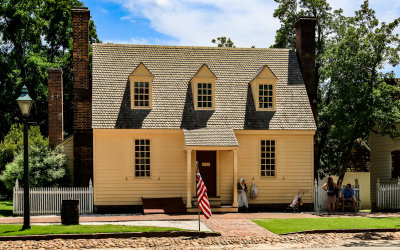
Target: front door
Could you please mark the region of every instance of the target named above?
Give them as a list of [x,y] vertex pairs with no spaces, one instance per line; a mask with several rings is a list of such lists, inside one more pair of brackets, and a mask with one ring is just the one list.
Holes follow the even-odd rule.
[[200,173],[205,184],[207,189],[207,193],[209,197],[215,197],[216,195],[216,151],[196,151],[196,160],[198,163]]

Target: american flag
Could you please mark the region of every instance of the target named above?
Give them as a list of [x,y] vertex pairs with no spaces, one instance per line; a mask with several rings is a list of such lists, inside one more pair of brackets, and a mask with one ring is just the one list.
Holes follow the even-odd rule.
[[203,181],[198,168],[197,169],[196,180],[197,186],[196,184],[197,190],[198,204],[206,219],[209,219],[211,216],[212,215],[210,206],[207,193],[207,189]]

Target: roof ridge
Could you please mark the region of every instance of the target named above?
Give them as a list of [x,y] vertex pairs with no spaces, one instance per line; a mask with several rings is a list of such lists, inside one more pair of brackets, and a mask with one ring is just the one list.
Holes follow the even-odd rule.
[[94,46],[104,46],[125,47],[142,47],[169,48],[178,48],[199,49],[212,49],[221,50],[219,49],[226,50],[268,50],[285,51],[289,51],[294,49],[284,48],[254,48],[234,47],[221,47],[201,46],[190,46],[170,45],[154,45],[134,44],[125,44],[105,43],[93,43]]

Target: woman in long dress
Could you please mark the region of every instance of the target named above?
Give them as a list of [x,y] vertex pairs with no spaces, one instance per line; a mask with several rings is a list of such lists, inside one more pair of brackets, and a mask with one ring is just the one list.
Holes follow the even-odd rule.
[[238,204],[239,208],[245,208],[246,212],[248,208],[247,191],[248,191],[246,183],[244,178],[241,178],[239,183],[238,184],[237,188],[238,192]]

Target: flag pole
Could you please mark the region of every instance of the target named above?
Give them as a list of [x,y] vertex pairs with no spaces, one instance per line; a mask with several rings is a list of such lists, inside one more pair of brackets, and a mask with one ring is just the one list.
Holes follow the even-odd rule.
[[[199,202],[197,207],[198,211],[198,219],[199,231],[201,231],[200,226],[200,215]],[[197,177],[196,179],[196,197],[198,201],[197,188]],[[196,161],[196,174],[197,176],[198,166],[198,161]]]

